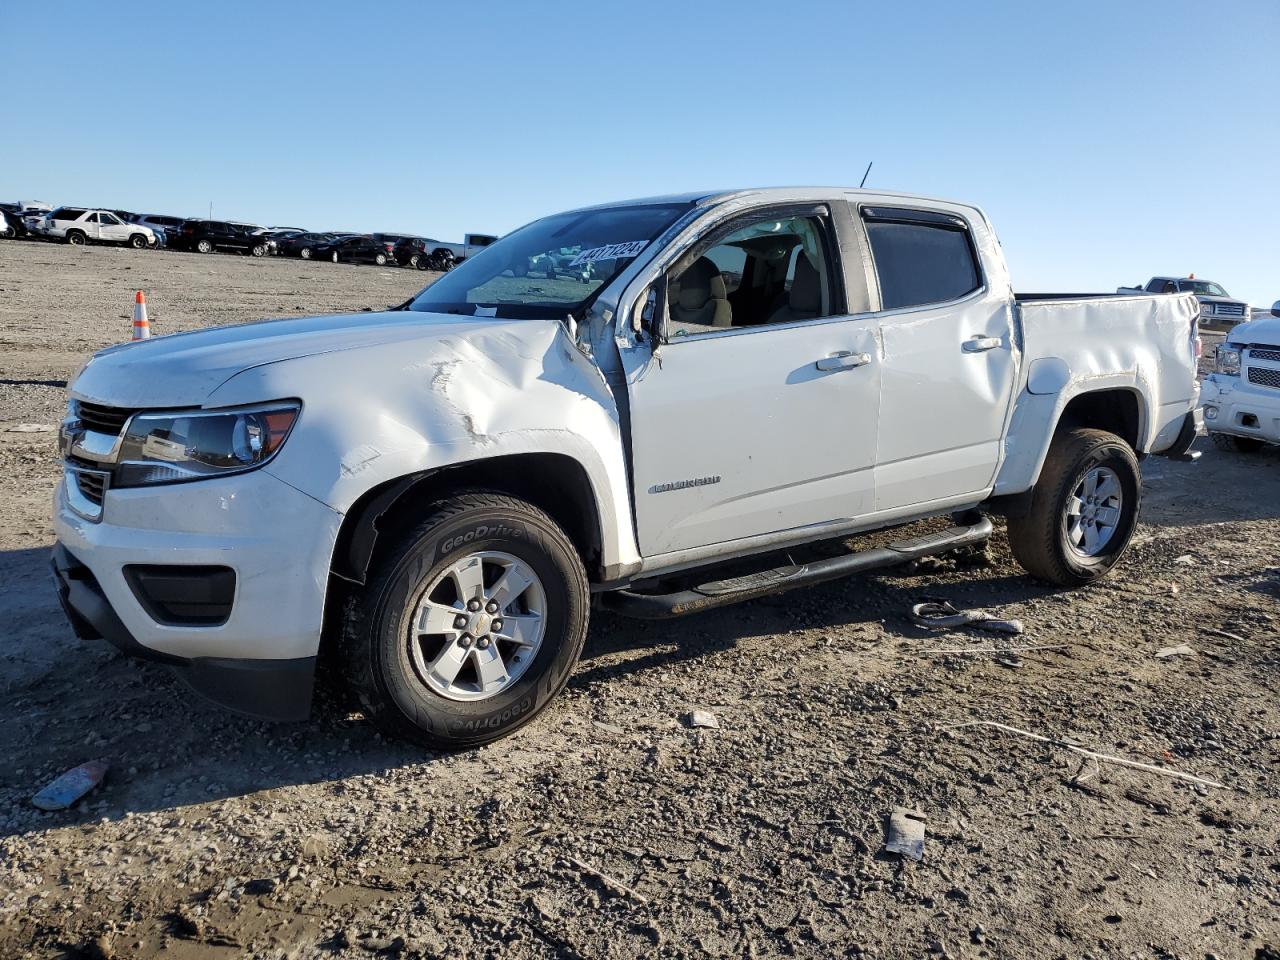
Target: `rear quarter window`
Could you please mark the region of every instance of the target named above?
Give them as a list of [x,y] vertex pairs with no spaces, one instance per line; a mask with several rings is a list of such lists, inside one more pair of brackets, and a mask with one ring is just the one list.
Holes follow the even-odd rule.
[[864,212],[864,221],[880,286],[882,309],[891,310],[951,301],[961,298],[979,289],[983,283],[969,232],[962,221],[943,215],[925,214],[929,220],[915,220],[911,211],[882,211]]

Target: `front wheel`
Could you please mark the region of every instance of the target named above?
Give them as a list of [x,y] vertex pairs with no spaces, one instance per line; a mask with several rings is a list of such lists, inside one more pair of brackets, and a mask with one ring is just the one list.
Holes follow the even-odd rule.
[[129,244],[133,249],[142,249],[146,248],[148,244],[145,236],[140,234],[135,234],[130,237]]
[[338,263],[340,258],[339,259],[339,254],[337,251],[333,251],[331,255],[331,259],[334,264]]
[[376,265],[380,266],[384,266],[387,262],[387,258],[385,254],[380,253],[375,256],[374,261]]
[[512,732],[536,716],[563,687],[581,651],[588,624],[589,598],[586,574],[572,542],[549,516],[528,502],[496,493],[468,492],[432,504],[425,519],[384,556],[349,609],[344,638],[348,675],[370,720],[389,735],[410,739],[432,748],[455,749],[482,744]]
[[1011,517],[1008,524],[1009,543],[1016,560],[1034,577],[1065,588],[1085,585],[1102,577],[1118,562],[1128,546],[1136,526],[1141,490],[1139,467],[1132,449],[1119,436],[1097,429],[1071,429],[1055,436],[1032,495],[1030,509],[1025,517]]
[[262,244],[257,244],[252,247],[250,252],[254,258],[262,258],[266,253],[266,247]]
[[1250,453],[1259,451],[1264,446],[1264,442],[1258,438],[1243,437],[1220,433],[1211,432],[1209,436],[1217,449],[1229,452]]

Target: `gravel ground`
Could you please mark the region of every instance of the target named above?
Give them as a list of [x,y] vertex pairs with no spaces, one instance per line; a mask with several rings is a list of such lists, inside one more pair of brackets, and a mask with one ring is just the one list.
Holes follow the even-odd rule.
[[[51,432],[14,432],[20,424],[53,425],[61,418],[64,382],[92,350],[128,336],[132,291],[146,290],[156,333],[273,316],[385,306],[405,298],[429,278],[399,269],[0,242],[0,618],[10,626],[0,678],[0,956],[193,958],[350,956],[553,957],[726,956],[1271,958],[1280,957],[1280,650],[1274,641],[1280,609],[1280,454],[1226,455],[1207,444],[1199,464],[1146,463],[1141,528],[1128,558],[1107,582],[1070,594],[1034,584],[1012,563],[1001,532],[983,555],[932,561],[668,623],[637,623],[597,613],[583,659],[562,698],[515,737],[462,755],[432,755],[379,738],[361,716],[324,702],[310,723],[268,726],[196,703],[166,671],[75,640],[57,608],[47,572],[50,496],[58,475]],[[1024,637],[926,633],[909,622],[909,604],[933,596],[1023,620]],[[71,812],[36,811],[29,797],[60,771],[95,757],[112,763],[106,782]],[[1224,785],[1213,788],[1083,756],[973,721],[993,721]],[[923,861],[884,852],[884,820],[899,805],[928,818]],[[1002,656],[930,651],[1028,644],[1049,648]],[[694,708],[715,714],[719,729],[691,729],[685,717]],[[1185,644],[1195,653],[1158,659],[1157,650]]]

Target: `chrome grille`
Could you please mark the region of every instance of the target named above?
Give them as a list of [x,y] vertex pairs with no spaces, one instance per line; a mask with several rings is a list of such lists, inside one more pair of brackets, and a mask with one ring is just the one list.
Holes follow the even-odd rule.
[[1280,349],[1250,346],[1248,349],[1248,357],[1252,359],[1280,362]]
[[129,409],[110,407],[77,400],[75,407],[75,415],[87,429],[115,436],[120,434],[126,421],[137,411]]
[[1252,367],[1247,367],[1247,377],[1249,382],[1273,388],[1280,389],[1280,370],[1275,370],[1266,368]]
[[95,504],[102,505],[105,493],[106,483],[106,478],[103,474],[82,471],[76,473],[76,482],[81,494]]
[[1243,317],[1245,308],[1243,304],[1215,303],[1205,305],[1211,308],[1213,313],[1220,316],[1232,316]]

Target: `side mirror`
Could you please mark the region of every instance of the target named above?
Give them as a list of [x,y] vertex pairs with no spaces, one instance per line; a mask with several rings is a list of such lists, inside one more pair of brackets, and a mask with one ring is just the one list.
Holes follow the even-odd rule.
[[1280,317],[1280,301],[1276,301],[1271,308],[1271,313],[1273,316]]

